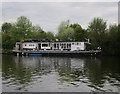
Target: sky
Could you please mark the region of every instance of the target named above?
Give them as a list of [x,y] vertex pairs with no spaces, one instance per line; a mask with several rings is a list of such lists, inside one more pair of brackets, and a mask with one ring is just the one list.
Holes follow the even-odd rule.
[[33,25],[39,25],[43,30],[47,32],[49,31],[55,33],[53,34],[57,34],[58,30],[58,28],[59,24],[63,21],[70,20],[71,25],[72,24],[77,23],[83,26],[81,27],[86,29],[91,21],[92,21],[94,17],[99,17],[105,20],[106,21],[108,26],[114,24],[118,24],[118,2],[3,2],[2,5],[2,23],[6,22],[10,22],[12,23],[16,22],[16,19],[21,16],[25,16],[32,21]]

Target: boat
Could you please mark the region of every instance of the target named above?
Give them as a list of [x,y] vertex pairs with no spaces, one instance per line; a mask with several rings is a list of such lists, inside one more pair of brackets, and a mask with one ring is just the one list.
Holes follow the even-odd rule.
[[101,49],[93,50],[90,49],[91,42],[90,44],[89,39],[88,40],[83,42],[75,41],[61,41],[55,40],[57,41],[52,41],[48,39],[32,39],[30,40],[23,40],[19,42],[16,42],[15,46],[13,50],[13,53],[18,56],[20,55],[29,56],[47,56],[45,55],[54,56],[54,55],[61,56],[66,56],[64,55],[68,56],[68,55],[72,56],[87,55],[93,56],[94,55],[100,55],[101,53]]

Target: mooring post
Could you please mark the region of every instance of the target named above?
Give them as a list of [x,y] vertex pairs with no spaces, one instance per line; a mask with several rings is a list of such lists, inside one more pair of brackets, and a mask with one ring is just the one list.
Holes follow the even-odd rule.
[[22,52],[22,55],[24,55],[24,52]]
[[26,56],[28,56],[28,53],[26,53]]
[[19,53],[17,53],[17,56],[19,56]]

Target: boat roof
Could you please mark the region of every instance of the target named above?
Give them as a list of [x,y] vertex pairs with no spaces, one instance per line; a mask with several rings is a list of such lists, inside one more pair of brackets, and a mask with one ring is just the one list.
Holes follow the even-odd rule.
[[27,43],[31,42],[29,43],[33,42],[31,43],[38,42],[54,42],[52,43],[57,42],[82,42],[90,44],[86,41],[59,41],[61,40],[57,41],[53,41],[49,39],[31,39],[29,40],[24,40],[21,42],[26,43]]

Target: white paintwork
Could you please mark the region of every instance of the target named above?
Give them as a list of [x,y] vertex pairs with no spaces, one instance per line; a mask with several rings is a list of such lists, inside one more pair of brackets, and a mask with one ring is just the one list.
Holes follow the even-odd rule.
[[46,49],[50,49],[50,47],[42,47],[40,48],[45,50]]
[[[55,43],[51,42],[44,42],[46,43],[41,43],[41,49],[44,50],[50,49],[48,50],[50,50],[52,46],[52,51],[54,49],[58,49],[59,48],[59,50],[67,49],[71,49],[72,50],[70,51],[81,50],[85,50],[86,47],[85,42],[53,42]],[[36,42],[30,42],[32,43],[28,42],[24,42],[23,44],[22,42],[22,48],[25,49],[23,48],[28,49],[38,49],[38,43]],[[70,47],[66,48],[65,49],[63,45],[63,49],[61,45],[61,44],[65,45],[64,44],[68,45],[66,44],[71,44],[71,48]],[[54,48],[54,44],[59,44],[59,47],[58,48],[56,48],[58,47]],[[42,44],[47,44],[47,46],[43,46]],[[74,44],[73,45],[73,43],[74,43]],[[26,46],[25,47],[25,45],[26,45]],[[30,45],[31,45],[31,46],[30,47]],[[66,47],[67,47],[67,46],[66,45]]]
[[[84,42],[72,42],[71,45],[71,51],[78,50],[85,50],[85,43]],[[72,44],[74,43],[74,45]],[[78,45],[76,44],[78,43]]]
[[[22,44],[22,47],[28,49],[36,49],[38,47],[38,43],[28,43],[26,42]],[[26,45],[26,46],[25,47],[25,45]]]
[[[47,50],[45,49],[50,49],[51,48],[49,44],[50,43],[41,43],[41,50],[42,49]],[[43,46],[42,45],[42,44],[46,44],[49,45],[45,47]]]

